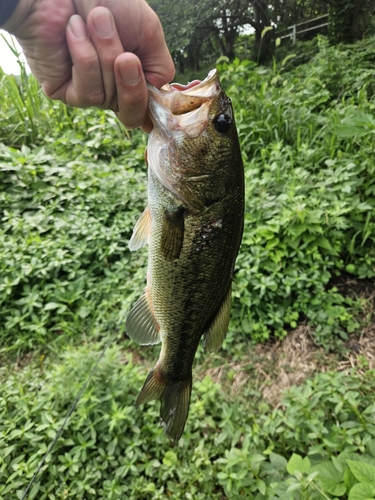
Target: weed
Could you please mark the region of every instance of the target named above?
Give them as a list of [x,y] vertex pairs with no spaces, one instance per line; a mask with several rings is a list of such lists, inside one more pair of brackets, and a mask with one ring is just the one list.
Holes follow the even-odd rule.
[[[134,408],[134,400],[146,374],[138,367],[133,365],[131,355],[114,346],[107,351],[77,407],[36,481],[29,498],[121,499],[125,494],[128,498],[156,500],[172,496],[177,499],[266,498],[300,499],[329,498],[362,492],[361,498],[371,498],[375,465],[375,437],[373,391],[375,372],[370,371],[364,376],[354,370],[348,374],[333,372],[322,374],[285,393],[281,406],[272,411],[265,402],[260,402],[251,385],[243,387],[242,393],[235,398],[228,396],[208,376],[196,382],[187,427],[178,445],[172,449],[158,422],[157,404],[150,404],[147,409]],[[101,345],[90,345],[67,350],[57,362],[40,358],[22,370],[0,369],[0,498],[20,498],[62,422],[88,372],[99,356]]]

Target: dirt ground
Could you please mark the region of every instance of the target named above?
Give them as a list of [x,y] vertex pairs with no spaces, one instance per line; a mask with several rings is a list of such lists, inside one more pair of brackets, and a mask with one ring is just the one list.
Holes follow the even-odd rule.
[[302,325],[290,332],[285,339],[255,346],[250,356],[241,363],[229,363],[229,366],[217,367],[208,370],[209,375],[216,381],[226,384],[228,377],[228,370],[231,370],[231,390],[233,394],[239,391],[243,385],[252,384],[262,393],[264,398],[274,407],[279,403],[282,392],[291,386],[300,384],[308,377],[320,372],[324,372],[332,370],[347,370],[355,366],[365,369],[375,369],[375,317],[373,313],[375,309],[375,284],[370,280],[356,280],[348,274],[332,280],[331,285],[337,287],[341,293],[348,296],[366,299],[366,309],[364,313],[366,317],[367,326],[362,327],[361,331],[351,335],[344,344],[343,353],[328,353],[322,348],[315,344],[311,327]]

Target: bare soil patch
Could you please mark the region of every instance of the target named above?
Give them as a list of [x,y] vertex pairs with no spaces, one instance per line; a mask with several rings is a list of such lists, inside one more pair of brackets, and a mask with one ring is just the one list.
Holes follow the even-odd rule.
[[375,309],[375,284],[370,280],[357,280],[347,273],[331,281],[330,286],[336,286],[343,295],[364,299],[366,304],[362,319],[364,325],[360,331],[350,335],[349,339],[345,342],[341,353],[329,353],[315,344],[311,327],[302,325],[290,332],[286,338],[281,341],[273,341],[250,348],[251,352],[245,354],[242,362],[229,362],[223,357],[221,366],[217,366],[220,355],[216,356],[215,363],[211,363],[204,369],[204,373],[209,375],[234,395],[245,385],[251,385],[261,393],[264,399],[274,406],[279,405],[282,392],[293,385],[299,385],[307,378],[317,373],[335,370],[347,370],[356,366],[363,370],[375,369],[375,321],[373,313]]

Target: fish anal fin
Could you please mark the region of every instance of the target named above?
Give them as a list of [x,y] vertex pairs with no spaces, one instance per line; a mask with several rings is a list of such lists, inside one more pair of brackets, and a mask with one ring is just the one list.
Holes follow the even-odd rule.
[[150,231],[150,222],[151,220],[149,207],[147,207],[141,215],[134,228],[132,236],[129,242],[128,246],[131,251],[134,251],[139,249],[148,243],[149,239]]
[[161,249],[165,260],[170,262],[179,258],[184,240],[184,210],[182,207],[172,214],[165,209],[161,237]]
[[143,404],[155,399],[160,400],[161,404],[160,412],[161,422],[164,431],[173,442],[177,442],[181,437],[188,416],[192,386],[192,375],[183,381],[171,381],[163,377],[160,369],[157,364],[150,372],[136,401],[136,406]]
[[159,372],[157,364],[148,374],[141,391],[138,396],[135,405],[138,406],[153,400],[159,400],[161,397],[165,389],[165,383]]
[[228,330],[229,320],[230,320],[231,298],[231,288],[230,288],[223,301],[214,319],[208,329],[205,333],[203,339],[203,347],[206,352],[211,353],[215,351],[220,348]]
[[160,336],[160,328],[153,314],[151,302],[147,288],[146,287],[142,294],[128,315],[126,322],[126,332],[131,339],[142,345],[150,345],[159,343],[161,339]]

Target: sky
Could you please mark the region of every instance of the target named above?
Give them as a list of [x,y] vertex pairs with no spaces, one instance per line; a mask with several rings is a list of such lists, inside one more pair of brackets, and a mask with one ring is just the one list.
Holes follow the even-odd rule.
[[[15,57],[10,50],[1,36],[0,37],[0,65],[6,74],[19,74],[20,72],[19,66]],[[0,30],[0,34],[4,35],[9,41],[11,38],[9,34],[2,30]],[[21,48],[17,42],[15,41],[18,50],[21,52]]]

